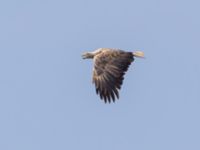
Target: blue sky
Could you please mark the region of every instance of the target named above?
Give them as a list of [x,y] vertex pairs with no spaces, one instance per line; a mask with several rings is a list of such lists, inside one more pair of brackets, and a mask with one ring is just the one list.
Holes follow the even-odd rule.
[[[199,39],[200,39],[199,1],[170,0],[166,1],[156,0],[127,0],[123,1],[105,0],[98,1],[92,0],[79,1],[59,0],[55,1],[51,0],[17,0],[19,1],[9,0],[0,2],[0,81],[0,150],[53,150],[57,149],[62,150],[70,149],[97,150],[113,149],[118,150],[124,149],[129,150],[135,149],[140,150],[177,150],[200,149],[200,121],[199,117],[200,111],[200,61],[199,57],[200,51]],[[91,51],[100,47],[120,48],[128,51],[141,50],[145,52],[146,59],[136,59],[127,73],[120,94],[120,100],[113,104],[104,104],[95,93],[94,86],[91,82],[92,70],[92,60],[81,60],[81,54],[86,51]]]

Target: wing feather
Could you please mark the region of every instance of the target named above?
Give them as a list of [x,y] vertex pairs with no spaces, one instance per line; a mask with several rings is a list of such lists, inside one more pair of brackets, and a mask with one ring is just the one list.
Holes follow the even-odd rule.
[[114,102],[117,97],[118,100],[119,96],[119,90],[120,90],[123,83],[125,72],[128,70],[129,66],[134,59],[133,54],[130,52],[126,52],[119,50],[115,51],[113,50],[109,50],[111,51],[106,51],[99,54],[94,58],[93,80],[93,82],[95,85],[96,89],[96,93],[100,95],[100,98],[104,100],[106,103],[108,100],[109,104],[112,100]]

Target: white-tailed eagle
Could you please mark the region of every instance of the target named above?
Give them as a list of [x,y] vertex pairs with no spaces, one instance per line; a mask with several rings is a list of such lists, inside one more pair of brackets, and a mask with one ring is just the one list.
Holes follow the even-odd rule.
[[104,48],[100,48],[92,52],[87,52],[82,55],[83,60],[84,59],[93,59],[94,61],[93,74],[93,82],[95,85],[96,89],[96,93],[100,95],[100,98],[104,100],[106,102],[104,103],[109,102],[109,104],[112,100],[114,103],[116,98],[120,99],[119,98],[119,91],[123,82],[125,73],[128,69],[130,65],[134,60],[134,57],[144,57],[144,53],[140,51],[131,52],[127,52],[119,49]]

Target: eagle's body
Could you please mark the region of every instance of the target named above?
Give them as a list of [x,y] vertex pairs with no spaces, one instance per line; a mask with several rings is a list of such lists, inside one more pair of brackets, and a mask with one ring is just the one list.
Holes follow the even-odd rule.
[[134,60],[134,56],[139,57],[143,57],[143,52],[138,51],[133,53],[134,52],[126,52],[122,50],[118,49],[103,48],[99,48],[93,52],[83,54],[83,58],[86,59],[86,58],[90,58],[94,60],[93,75],[93,83],[95,84],[96,88],[96,93],[99,94],[101,99],[104,99],[105,102],[111,102],[111,99],[114,103],[116,97],[119,98],[119,91],[123,82],[125,72],[127,71],[130,65]]

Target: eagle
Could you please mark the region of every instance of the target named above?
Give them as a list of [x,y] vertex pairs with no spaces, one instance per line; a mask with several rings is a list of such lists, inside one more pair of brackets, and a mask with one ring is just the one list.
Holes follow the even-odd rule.
[[93,59],[94,63],[93,70],[92,82],[95,84],[96,92],[105,103],[109,102],[115,102],[116,98],[119,99],[119,90],[120,90],[123,83],[125,73],[126,73],[129,67],[134,60],[135,57],[143,58],[145,54],[141,51],[129,52],[119,49],[109,48],[100,48],[92,52],[89,52],[83,53],[82,58],[85,59]]

